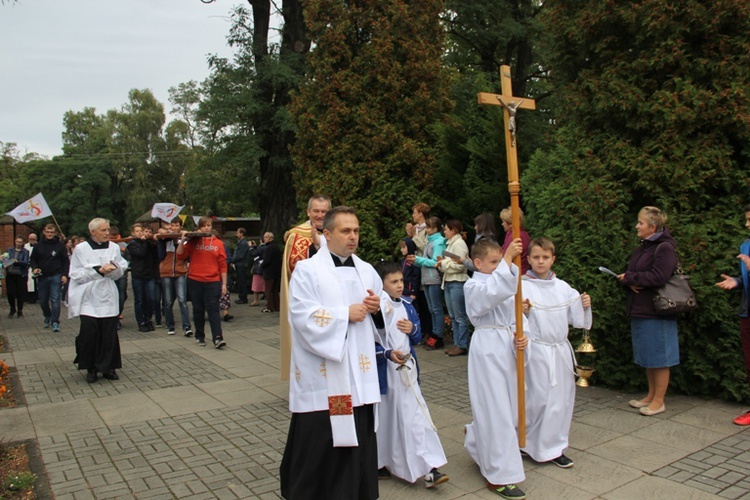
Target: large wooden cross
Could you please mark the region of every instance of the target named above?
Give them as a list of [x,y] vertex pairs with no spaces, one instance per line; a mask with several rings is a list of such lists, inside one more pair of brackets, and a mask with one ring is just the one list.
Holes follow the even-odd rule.
[[[535,100],[513,96],[510,65],[504,65],[500,67],[501,87],[502,94],[478,93],[478,100],[479,104],[502,106],[504,115],[507,165],[508,173],[508,187],[511,199],[511,210],[513,239],[520,238],[520,208],[519,197],[521,188],[518,168],[516,142],[517,129],[516,114],[518,109],[536,110]],[[519,447],[525,447],[526,428],[525,415],[525,390],[524,357],[523,351],[517,351],[518,428]],[[515,301],[516,335],[523,335],[523,302],[521,282],[519,278]],[[521,255],[513,259],[517,267],[521,270]]]

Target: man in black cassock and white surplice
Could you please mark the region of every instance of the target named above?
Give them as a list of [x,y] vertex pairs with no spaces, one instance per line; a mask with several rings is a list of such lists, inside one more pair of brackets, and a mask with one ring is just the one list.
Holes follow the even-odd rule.
[[89,223],[90,238],[75,248],[69,270],[68,308],[69,318],[80,317],[80,330],[75,342],[77,355],[74,361],[80,370],[87,369],[87,382],[91,383],[96,382],[98,373],[111,380],[120,379],[115,370],[121,368],[121,357],[117,325],[119,313],[119,295],[115,281],[122,277],[128,266],[127,262],[121,255],[120,246],[109,241],[109,223],[106,219],[96,218]]
[[292,354],[290,372],[290,409],[293,413],[280,471],[282,496],[289,500],[330,498],[373,499],[378,498],[377,455],[374,406],[380,399],[375,353],[376,328],[373,315],[379,311],[382,282],[374,268],[354,255],[359,241],[359,223],[353,208],[337,206],[326,214],[323,225],[327,248],[323,247],[311,258],[298,262],[290,283],[289,317],[292,328]]

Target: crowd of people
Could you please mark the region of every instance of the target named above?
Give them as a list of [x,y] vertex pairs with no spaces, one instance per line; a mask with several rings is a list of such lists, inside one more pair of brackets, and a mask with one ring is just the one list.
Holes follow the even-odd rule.
[[[116,381],[122,364],[117,330],[121,327],[130,273],[135,317],[139,332],[152,332],[164,321],[168,335],[174,335],[178,326],[201,347],[205,345],[207,316],[214,348],[226,347],[221,322],[230,320],[229,269],[236,270],[238,305],[259,306],[262,293],[267,298],[263,313],[280,311],[281,377],[289,382],[289,405],[292,417],[280,470],[281,492],[285,498],[378,498],[378,481],[394,476],[432,488],[450,480],[440,469],[448,462],[421,389],[417,345],[426,350],[444,349],[447,356],[468,356],[468,386],[473,419],[465,428],[465,449],[480,468],[490,490],[506,499],[526,498],[518,484],[525,480],[523,456],[566,469],[575,465],[566,454],[575,399],[575,355],[568,338],[569,327],[591,329],[593,300],[555,275],[556,244],[544,237],[531,238],[522,226],[515,239],[509,209],[499,215],[506,234],[501,245],[492,214],[483,213],[474,219],[475,239],[469,248],[461,221],[450,219],[444,224],[425,203],[416,203],[399,245],[401,260],[382,260],[374,266],[357,257],[360,229],[356,209],[345,206],[333,207],[327,196],[314,196],[307,203],[308,220],[285,233],[283,253],[269,231],[257,245],[239,227],[234,253],[214,230],[211,217],[200,217],[196,234],[184,231],[179,217],[161,226],[156,234],[148,227],[135,223],[127,240],[106,219],[96,218],[89,223],[90,238],[61,241],[53,224],[45,225],[42,240],[17,238],[3,257],[11,317],[22,317],[26,298],[38,300],[46,328],[60,332],[60,303],[65,295],[69,318],[80,317],[75,362],[91,384],[101,377]],[[667,227],[667,213],[648,205],[639,211],[635,227],[639,242],[624,273],[616,275],[623,288],[630,320],[634,363],[645,368],[649,393],[628,403],[646,417],[664,412],[671,367],[680,363],[676,316],[656,311],[652,298],[678,269],[677,246]],[[738,277],[722,275],[718,288],[742,291],[741,338],[750,383],[749,239],[740,246]],[[518,448],[517,356],[525,365],[525,444]],[[445,345],[446,322],[452,326],[453,346]],[[733,420],[738,425],[750,425],[749,411]],[[524,300],[520,307],[515,303],[519,282]],[[176,323],[173,307],[176,299],[180,310],[180,324]],[[522,324],[517,324],[516,307],[523,308]],[[750,204],[745,208],[746,224],[750,230]]]
[[[146,333],[165,326],[167,335],[174,335],[179,327],[185,337],[195,337],[198,346],[205,346],[205,324],[207,316],[214,348],[221,349],[226,346],[221,325],[222,320],[230,322],[228,280],[230,266],[236,270],[239,304],[247,304],[247,270],[251,256],[267,277],[259,286],[253,285],[257,305],[262,294],[266,300],[266,312],[278,311],[278,285],[281,274],[281,252],[273,241],[273,233],[266,232],[263,245],[245,241],[245,228],[237,229],[238,243],[233,254],[229,253],[226,244],[213,230],[211,217],[201,217],[197,233],[187,233],[182,226],[182,219],[176,217],[171,221],[163,222],[155,234],[150,225],[136,223],[131,226],[131,237],[123,238],[118,227],[111,226],[106,219],[94,218],[89,225],[90,238],[72,236],[63,240],[54,224],[44,225],[42,241],[37,242],[36,234],[30,233],[27,244],[20,236],[2,257],[10,310],[8,318],[24,317],[24,304],[39,302],[43,315],[43,326],[55,333],[60,332],[61,307],[66,307],[69,318],[80,317],[80,328],[76,343],[76,362],[80,370],[87,370],[87,382],[96,382],[100,375],[111,380],[119,379],[116,370],[121,368],[118,332],[122,327],[130,280],[134,315],[138,331]],[[175,300],[179,307],[179,324],[174,313]]]

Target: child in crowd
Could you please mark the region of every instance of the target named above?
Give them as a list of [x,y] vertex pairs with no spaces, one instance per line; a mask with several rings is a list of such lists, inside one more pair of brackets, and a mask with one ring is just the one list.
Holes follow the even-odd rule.
[[432,334],[425,343],[427,350],[444,348],[443,333],[445,322],[442,283],[442,277],[437,268],[438,259],[446,248],[446,240],[440,233],[442,225],[441,220],[437,217],[429,217],[426,222],[427,243],[424,248],[422,256],[414,257],[410,256],[406,258],[407,262],[412,263],[421,268],[421,279],[428,305],[432,322]]
[[417,298],[419,292],[421,281],[421,270],[411,263],[407,262],[407,258],[411,255],[415,255],[417,250],[417,246],[411,238],[403,238],[400,242],[400,250],[403,257],[399,262],[403,276],[404,284],[404,288],[403,295],[409,297],[415,308],[418,306],[414,302]]
[[473,245],[471,253],[476,272],[464,285],[467,313],[475,329],[468,361],[468,382],[473,422],[466,426],[465,447],[474,461],[478,464],[490,490],[506,499],[524,499],[527,495],[515,484],[526,480],[516,434],[517,424],[517,390],[516,351],[525,349],[529,340],[522,332],[517,336],[513,336],[517,328],[526,329],[525,325],[515,325],[514,298],[520,277],[518,269],[511,260],[522,251],[521,238],[512,241],[503,257],[499,243],[489,239],[480,240]]
[[550,462],[562,468],[570,468],[575,464],[563,453],[567,446],[575,399],[575,382],[574,351],[568,340],[568,325],[578,328],[590,329],[592,323],[591,300],[587,293],[580,294],[564,281],[557,278],[551,268],[555,261],[555,247],[552,241],[546,238],[535,238],[528,247],[530,269],[523,277],[524,310],[529,322],[529,337],[534,346],[534,354],[529,360],[526,369],[526,419],[527,425],[525,453],[538,462]]
[[376,347],[376,353],[382,398],[378,407],[379,429],[377,433],[379,477],[386,480],[393,474],[411,483],[423,476],[426,488],[432,488],[449,480],[448,476],[436,468],[445,465],[447,461],[434,425],[418,384],[418,367],[414,346],[420,342],[421,332],[418,316],[409,299],[403,296],[404,288],[403,275],[397,263],[382,261],[374,267],[383,281],[380,312],[385,327],[379,331],[381,338]]

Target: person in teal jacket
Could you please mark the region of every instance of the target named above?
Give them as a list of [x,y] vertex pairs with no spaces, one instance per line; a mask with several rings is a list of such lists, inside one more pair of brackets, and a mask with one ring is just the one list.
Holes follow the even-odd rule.
[[427,337],[426,344],[426,349],[437,349],[444,347],[443,332],[445,322],[444,315],[443,295],[441,287],[442,281],[442,276],[436,267],[438,262],[437,258],[442,255],[446,247],[446,239],[441,235],[442,223],[438,217],[431,217],[426,220],[427,243],[421,257],[411,256],[407,257],[417,266],[421,268],[421,282],[425,292],[432,321],[432,334]]

